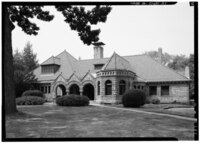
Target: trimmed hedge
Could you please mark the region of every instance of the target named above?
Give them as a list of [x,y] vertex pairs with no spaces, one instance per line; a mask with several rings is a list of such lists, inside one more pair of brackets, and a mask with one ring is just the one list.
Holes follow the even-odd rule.
[[129,91],[125,92],[122,98],[122,103],[124,106],[125,107],[139,107],[144,105],[146,100],[146,95],[144,91],[140,90],[137,90],[133,89],[131,90],[127,90]]
[[89,105],[89,98],[87,96],[83,96],[72,94],[71,95],[67,95],[60,97],[56,98],[56,104],[60,106],[85,106]]
[[45,101],[42,97],[30,96],[22,96],[24,97],[20,97],[16,98],[16,104],[19,105],[41,105],[45,103]]
[[28,90],[24,92],[23,92],[22,96],[33,96],[40,97],[44,98],[44,96],[43,92],[42,92],[39,90]]

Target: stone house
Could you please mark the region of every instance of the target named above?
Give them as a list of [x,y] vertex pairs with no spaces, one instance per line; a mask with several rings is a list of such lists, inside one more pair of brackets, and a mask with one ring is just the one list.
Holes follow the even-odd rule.
[[189,102],[189,89],[190,81],[188,74],[189,74],[188,69],[185,73],[188,75],[182,75],[175,71],[161,64],[162,56],[162,48],[159,49],[159,60],[157,61],[145,54],[140,55],[124,56],[123,57],[114,52],[110,58],[103,58],[103,47],[99,46],[94,46],[94,58],[87,60],[78,60],[68,53],[66,50],[54,57],[54,55],[45,61],[37,68],[33,72],[37,79],[37,83],[35,83],[35,87],[40,90],[43,91],[47,99],[47,100],[51,101],[58,96],[61,96],[71,94],[87,95],[90,99],[100,103],[120,103],[123,94],[126,90],[131,89],[137,89],[144,90],[149,97],[154,95],[158,97],[162,103],[167,103],[175,101],[180,102]]

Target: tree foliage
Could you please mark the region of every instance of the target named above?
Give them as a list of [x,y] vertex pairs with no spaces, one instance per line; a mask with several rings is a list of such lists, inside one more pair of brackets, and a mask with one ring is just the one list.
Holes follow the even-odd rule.
[[84,43],[88,45],[93,44],[99,41],[99,37],[100,29],[91,30],[91,25],[95,25],[99,23],[100,22],[106,22],[107,16],[110,12],[111,11],[111,7],[109,6],[97,6],[92,9],[93,10],[88,10],[86,11],[84,7],[80,6],[81,7],[73,6],[56,6],[56,9],[62,13],[65,18],[65,22],[68,23],[69,23],[70,28],[77,31],[80,38]]
[[184,55],[176,55],[173,59],[173,61],[168,64],[168,68],[169,67],[175,70],[184,70],[185,68],[188,64],[188,58]]
[[[162,63],[163,65],[167,65],[173,60],[174,56],[167,53],[163,53],[165,54],[162,54]],[[148,55],[151,57],[156,60],[158,60],[158,51],[151,51],[144,53]]]
[[14,79],[15,87],[16,97],[22,96],[20,95],[26,90],[33,88],[32,83],[37,81],[35,80],[37,80],[33,74],[32,71],[34,69],[38,66],[38,62],[36,58],[37,56],[34,52],[33,54],[32,46],[29,41],[24,48],[23,53],[20,53],[18,50],[18,48],[14,53],[13,57],[14,75]]
[[26,67],[26,71],[24,72],[28,73],[37,67],[38,67],[39,63],[38,65],[38,60],[36,58],[37,56],[34,52],[33,54],[32,45],[30,42],[27,42],[24,49],[23,54],[23,61]]
[[[62,13],[65,18],[65,22],[68,23],[71,29],[77,31],[80,38],[83,42],[85,44],[90,45],[95,43],[99,41],[99,39],[100,29],[96,29],[92,30],[90,25],[95,25],[99,23],[100,22],[106,22],[107,18],[107,16],[110,12],[112,7],[108,6],[102,6],[98,5],[91,9],[86,11],[84,7],[80,6],[73,6],[70,5],[66,6],[55,6],[56,10]],[[39,28],[35,23],[31,22],[31,20],[30,19],[35,17],[38,19],[45,21],[49,21],[53,20],[54,16],[47,11],[42,10],[43,6],[10,6],[9,9],[10,18],[12,22],[16,22],[17,23],[19,27],[21,27],[24,32],[30,35],[37,35],[39,30]]]
[[24,32],[30,35],[37,35],[39,30],[39,28],[35,23],[31,22],[29,18],[33,18],[36,17],[38,19],[45,21],[50,21],[55,17],[52,15],[50,15],[48,11],[45,11],[41,8],[44,6],[9,6],[8,11],[10,16],[10,20],[13,22],[17,22],[18,26],[21,27]]

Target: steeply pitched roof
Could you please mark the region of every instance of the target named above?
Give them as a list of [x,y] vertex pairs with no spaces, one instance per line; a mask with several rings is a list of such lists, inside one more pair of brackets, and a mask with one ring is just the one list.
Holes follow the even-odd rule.
[[58,55],[54,58],[60,59],[60,67],[58,71],[54,74],[49,75],[45,75],[41,74],[41,66],[34,70],[34,74],[35,74],[39,81],[46,80],[55,80],[62,71],[62,75],[65,79],[69,79],[71,75],[75,72],[78,78],[81,79],[85,76],[88,71],[93,75],[98,71],[94,67],[95,64],[104,64],[103,70],[116,69],[124,69],[133,71],[139,78],[147,82],[166,81],[189,81],[186,77],[163,65],[154,60],[150,57],[144,54],[143,55],[139,55],[125,56],[122,57],[115,53],[113,54],[111,58],[96,59],[82,60],[77,60],[71,55],[66,51],[64,51]]
[[60,65],[60,58],[54,57],[53,56],[51,57],[42,63],[41,65],[49,65],[53,64]]
[[130,65],[129,62],[114,52],[110,59],[109,60],[104,66],[102,69],[103,70],[132,70]]

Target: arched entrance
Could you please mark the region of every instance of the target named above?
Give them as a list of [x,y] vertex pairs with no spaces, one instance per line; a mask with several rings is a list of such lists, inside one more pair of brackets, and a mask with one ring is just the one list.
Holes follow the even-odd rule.
[[80,87],[76,84],[72,84],[69,89],[69,93],[72,94],[76,94],[80,95],[79,88]]
[[62,96],[66,95],[66,89],[64,85],[60,84],[58,85],[57,86],[55,91],[56,95],[57,96]]
[[83,88],[83,95],[87,96],[90,100],[94,100],[94,86],[92,84],[88,83],[89,84],[85,84]]

